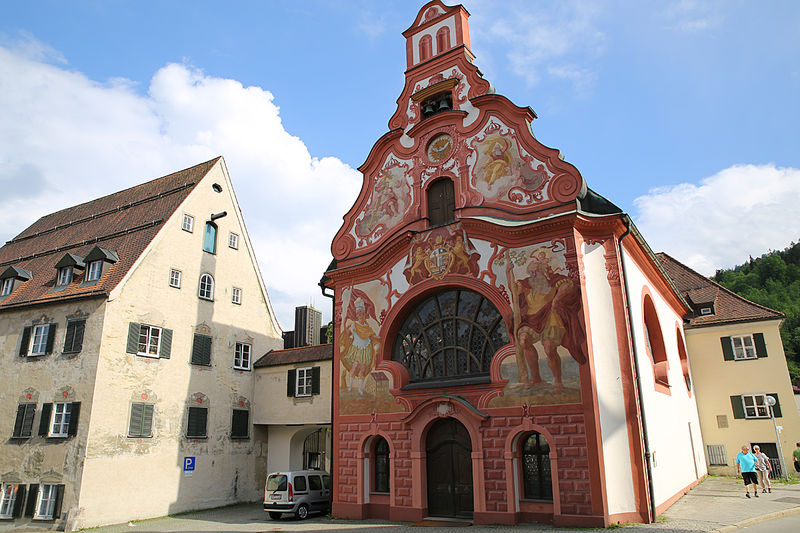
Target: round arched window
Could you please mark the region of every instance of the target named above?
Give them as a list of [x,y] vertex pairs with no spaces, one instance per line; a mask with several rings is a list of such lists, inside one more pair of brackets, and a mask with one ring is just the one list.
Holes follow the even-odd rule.
[[489,300],[476,292],[463,289],[448,289],[428,297],[410,311],[403,322],[395,339],[392,359],[402,364],[408,369],[412,382],[451,380],[471,376],[488,376],[492,356],[501,347],[509,342],[507,327],[499,311]]

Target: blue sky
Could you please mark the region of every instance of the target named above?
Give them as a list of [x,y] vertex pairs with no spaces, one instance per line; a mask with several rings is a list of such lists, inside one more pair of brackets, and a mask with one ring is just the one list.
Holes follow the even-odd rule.
[[[11,193],[0,196],[0,239],[7,240],[42,215],[221,155],[225,156],[281,326],[291,330],[293,306],[312,302],[330,314],[315,284],[329,261],[329,242],[361,187],[357,168],[386,128],[403,85],[405,43],[401,33],[411,24],[423,2],[398,1],[284,2],[138,1],[4,2],[0,31],[0,188]],[[793,1],[541,1],[467,2],[475,61],[499,93],[538,112],[533,131],[542,144],[559,148],[593,188],[630,213],[654,249],[662,250],[708,274],[770,249],[785,247],[800,236],[800,19],[800,4]]]

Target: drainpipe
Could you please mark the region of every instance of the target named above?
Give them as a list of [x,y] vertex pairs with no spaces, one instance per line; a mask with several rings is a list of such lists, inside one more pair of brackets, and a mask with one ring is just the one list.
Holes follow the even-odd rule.
[[[330,497],[330,507],[329,511],[332,515],[332,504],[334,500],[334,492],[336,485],[334,481],[333,462],[334,458],[333,435],[334,405],[334,385],[333,381],[335,354],[335,328],[333,329],[334,341],[332,344],[332,349],[331,370],[332,374],[330,404],[330,417],[331,421],[328,436],[330,443],[330,449],[331,453],[330,460],[330,473],[331,478]],[[327,288],[324,283],[324,277],[319,284],[323,296],[327,297],[331,299],[331,319],[332,327],[335,326],[334,320],[335,306],[335,293],[326,293]]]
[[635,382],[637,403],[637,409],[641,422],[642,433],[648,489],[647,497],[650,510],[649,523],[655,522],[656,516],[656,506],[654,496],[653,478],[651,464],[651,455],[647,430],[646,418],[641,399],[641,392],[642,388],[639,365],[634,348],[633,339],[633,326],[630,297],[627,284],[627,276],[624,259],[622,255],[622,240],[631,233],[631,226],[627,215],[623,215],[622,220],[627,230],[618,238],[618,253],[623,279],[622,287],[625,293],[625,301],[628,326],[628,335],[631,354],[634,361]]

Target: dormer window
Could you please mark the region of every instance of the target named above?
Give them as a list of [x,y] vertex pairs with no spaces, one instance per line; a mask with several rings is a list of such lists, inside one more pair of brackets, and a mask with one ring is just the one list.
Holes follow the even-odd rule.
[[700,310],[700,315],[703,316],[712,315],[713,311],[712,307],[701,307]]
[[0,296],[6,296],[10,295],[13,289],[14,283],[14,278],[7,278],[2,280],[2,287],[0,290]]
[[100,279],[102,272],[103,261],[97,260],[98,261],[93,261],[88,264],[86,279],[86,281],[95,281]]
[[67,267],[63,267],[58,269],[57,274],[57,281],[56,285],[61,287],[66,286],[70,284],[72,280],[73,271],[73,267],[69,266]]
[[421,107],[423,118],[427,118],[440,112],[452,110],[453,109],[452,100],[452,92],[446,91],[432,96],[422,102]]

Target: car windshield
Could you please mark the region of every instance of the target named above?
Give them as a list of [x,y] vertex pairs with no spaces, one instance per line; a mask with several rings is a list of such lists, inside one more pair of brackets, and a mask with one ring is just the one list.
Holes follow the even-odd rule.
[[267,482],[266,490],[271,491],[285,491],[287,488],[287,475],[270,475]]

